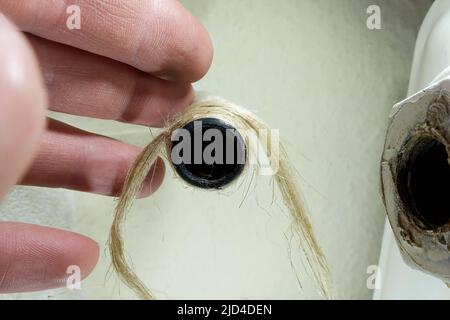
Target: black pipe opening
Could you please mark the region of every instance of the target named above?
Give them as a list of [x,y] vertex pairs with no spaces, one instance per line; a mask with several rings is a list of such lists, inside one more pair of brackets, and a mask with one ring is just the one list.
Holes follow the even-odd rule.
[[429,137],[421,137],[412,139],[407,143],[403,153],[403,158],[399,162],[399,169],[397,179],[397,186],[401,200],[414,219],[419,222],[419,227],[429,230],[434,230],[450,223],[450,166],[448,162],[448,155],[445,147],[441,142]]
[[[240,133],[234,128],[220,119],[212,118],[203,118],[190,122],[183,127],[184,133],[179,131],[172,135],[171,156],[175,169],[181,178],[190,184],[194,186],[206,189],[220,189],[236,179],[242,172],[244,168],[246,159],[246,147],[243,139]],[[208,155],[213,157],[214,162],[207,158]],[[207,132],[210,129],[214,129],[214,131]],[[197,143],[200,147],[195,147]],[[201,136],[201,140],[197,139]]]

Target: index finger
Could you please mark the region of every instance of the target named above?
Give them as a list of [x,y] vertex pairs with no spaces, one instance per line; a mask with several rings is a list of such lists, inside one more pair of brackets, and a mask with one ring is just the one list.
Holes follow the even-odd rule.
[[[23,31],[54,41],[75,47],[125,63],[143,71],[159,76],[165,79],[187,82],[192,82],[198,80],[208,71],[212,58],[212,45],[208,34],[202,25],[180,4],[175,0],[129,0],[120,2],[109,0],[81,0],[77,1],[57,0],[30,1],[26,0],[0,0],[0,10],[12,19],[19,27]],[[67,23],[68,19],[76,19],[77,11],[67,11],[71,4],[79,9],[80,29],[69,29]]]

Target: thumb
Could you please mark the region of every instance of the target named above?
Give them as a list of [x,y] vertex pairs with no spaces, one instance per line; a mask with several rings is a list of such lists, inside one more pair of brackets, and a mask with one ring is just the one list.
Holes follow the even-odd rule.
[[[45,90],[37,61],[31,48],[22,34],[0,12],[0,83],[0,198],[24,175],[38,148],[45,126],[46,105],[47,103]],[[77,267],[79,269],[79,281],[90,273],[98,259],[98,247],[95,242],[83,236],[71,232],[21,223],[0,222],[0,293],[30,291],[39,290],[62,286],[70,275],[76,276]]]
[[38,64],[32,49],[21,32],[0,13],[0,58],[0,199],[8,189],[17,182],[25,172],[35,154],[45,126],[46,104],[46,95]]

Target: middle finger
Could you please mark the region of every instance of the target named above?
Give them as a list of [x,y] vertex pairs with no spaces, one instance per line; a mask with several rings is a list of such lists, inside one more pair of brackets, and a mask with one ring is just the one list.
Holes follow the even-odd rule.
[[72,114],[152,126],[161,126],[168,117],[179,112],[191,103],[194,95],[191,84],[185,83],[179,83],[163,80],[111,59],[100,56],[68,46],[30,35],[27,35],[37,54],[48,90],[49,106],[51,110]]

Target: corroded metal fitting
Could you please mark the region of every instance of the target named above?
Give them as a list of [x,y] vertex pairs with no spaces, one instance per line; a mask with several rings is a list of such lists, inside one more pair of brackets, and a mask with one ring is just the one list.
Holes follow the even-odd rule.
[[404,260],[408,265],[440,278],[446,283],[450,283],[450,166],[449,162],[450,150],[450,80],[446,79],[406,99],[395,106],[391,115],[381,162],[381,182],[383,199],[392,229]]

